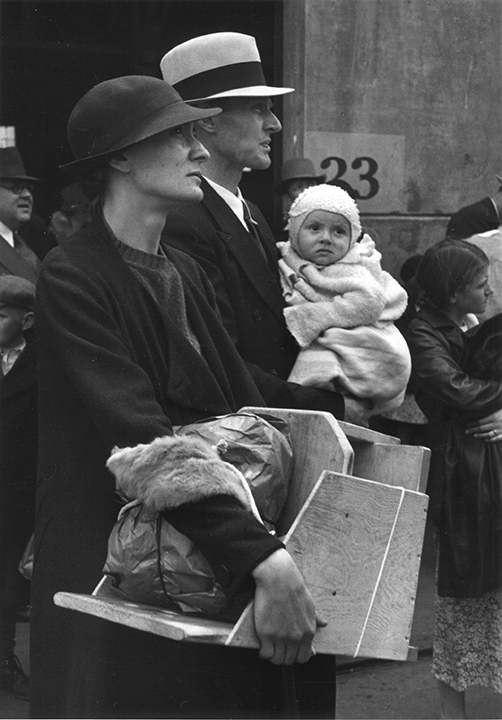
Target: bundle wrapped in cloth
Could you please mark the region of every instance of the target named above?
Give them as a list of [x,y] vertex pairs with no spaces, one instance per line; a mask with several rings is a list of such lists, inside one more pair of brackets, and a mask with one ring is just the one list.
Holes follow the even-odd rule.
[[[234,413],[179,428],[174,437],[159,438],[149,445],[114,450],[107,464],[115,476],[119,492],[131,501],[122,508],[109,539],[108,554],[103,571],[112,577],[114,588],[126,598],[184,612],[201,613],[233,621],[243,609],[237,602],[230,611],[223,591],[216,579],[209,563],[195,545],[166,521],[160,512],[168,507],[157,499],[160,484],[169,489],[171,508],[186,501],[187,481],[189,493],[191,479],[204,472],[211,483],[219,483],[218,492],[236,495],[246,507],[258,517],[271,532],[285,502],[293,467],[293,454],[289,440],[287,422],[270,416],[263,417],[248,413]],[[144,483],[148,490],[142,491],[142,474],[150,475],[158,460],[160,481]],[[215,489],[207,486],[207,494],[214,494]],[[179,503],[176,499],[178,482],[180,486]],[[201,490],[201,483],[196,479],[197,493]]]

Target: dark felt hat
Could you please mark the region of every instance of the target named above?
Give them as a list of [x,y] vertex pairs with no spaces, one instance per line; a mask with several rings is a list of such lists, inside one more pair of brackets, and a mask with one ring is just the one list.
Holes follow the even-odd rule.
[[0,180],[8,180],[6,179],[19,180],[38,181],[40,179],[27,175],[21,156],[17,147],[7,147],[5,148],[0,148]]
[[0,306],[14,306],[26,309],[26,310],[33,311],[35,307],[35,298],[36,292],[35,285],[31,282],[21,277],[12,275],[0,275]]
[[303,158],[288,159],[283,163],[281,175],[281,180],[276,186],[276,192],[281,193],[286,192],[286,188],[288,183],[294,180],[305,179],[310,179],[319,184],[324,183],[326,179],[326,174],[317,175],[313,162],[309,159]]
[[72,111],[67,128],[68,140],[76,160],[61,167],[73,170],[96,169],[117,152],[170,128],[200,119],[213,116],[222,111],[217,108],[197,109],[185,103],[176,90],[162,80],[147,76],[125,76],[100,83],[85,94]]

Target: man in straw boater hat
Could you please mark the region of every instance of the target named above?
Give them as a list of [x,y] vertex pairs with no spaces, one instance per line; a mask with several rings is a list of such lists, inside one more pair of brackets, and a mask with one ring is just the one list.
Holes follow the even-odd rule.
[[[280,286],[275,238],[258,208],[243,198],[238,186],[245,167],[258,170],[270,167],[271,136],[281,130],[281,124],[272,110],[271,97],[293,92],[292,88],[269,86],[265,79],[256,42],[250,35],[233,32],[221,32],[194,38],[171,49],[160,62],[163,78],[178,90],[183,98],[201,107],[215,105],[222,108],[221,114],[196,123],[195,133],[211,155],[202,168],[204,198],[200,204],[169,213],[163,237],[166,243],[191,255],[205,269],[214,288],[224,324],[255,380],[260,379],[264,384],[275,375],[286,380],[299,351],[287,329],[283,314],[284,303]],[[301,666],[295,666],[300,717],[333,717],[335,709],[335,663],[333,657],[320,656]],[[297,407],[327,410],[340,418],[359,423],[365,414],[365,405],[354,399],[344,399],[340,394],[318,389],[287,383]],[[285,407],[287,402],[278,391],[276,404]]]
[[[218,109],[197,109],[184,103],[174,89],[161,79],[133,76],[98,83],[76,104],[68,124],[68,138],[76,160],[70,165],[77,174],[103,174],[94,219],[51,252],[42,265],[37,302],[37,329],[39,376],[39,471],[31,629],[31,717],[137,718],[142,717],[289,718],[298,714],[291,664],[309,661],[317,619],[313,601],[295,564],[283,544],[246,508],[235,472],[210,449],[188,437],[173,437],[173,426],[266,403],[220,321],[211,287],[201,268],[189,256],[159,243],[168,211],[186,204],[193,208],[201,198],[201,167],[209,155],[193,134],[195,120],[216,116]],[[177,642],[53,605],[56,591],[91,593],[102,577],[109,537],[120,507],[109,465],[116,474],[118,490],[158,513],[199,548],[210,564],[229,602],[254,598],[259,651]],[[152,463],[140,473],[123,461],[122,486],[112,458],[145,452]],[[155,472],[162,459],[175,469]]]
[[[197,122],[195,133],[211,155],[202,168],[203,177],[201,188],[205,196],[200,204],[170,212],[162,238],[166,243],[191,255],[205,270],[214,288],[223,323],[254,377],[271,384],[268,400],[282,405],[279,388],[274,402],[272,398],[274,376],[286,380],[298,353],[298,347],[287,329],[283,314],[284,303],[280,287],[275,240],[269,227],[258,208],[243,198],[239,186],[244,168],[265,169],[270,165],[271,136],[281,130],[281,123],[272,111],[271,97],[293,92],[292,88],[267,86],[255,39],[248,35],[232,32],[221,32],[194,38],[170,50],[160,62],[164,79],[179,91],[182,97],[200,107],[216,105],[222,108],[222,114]],[[364,407],[351,398],[345,402],[341,395],[323,390],[288,384],[298,406],[332,412],[336,417],[359,422],[364,415]]]

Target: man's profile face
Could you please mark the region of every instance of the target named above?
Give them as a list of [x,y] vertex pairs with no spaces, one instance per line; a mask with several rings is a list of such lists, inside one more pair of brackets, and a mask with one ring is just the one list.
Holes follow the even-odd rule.
[[23,181],[12,179],[0,180],[0,221],[12,230],[17,230],[19,226],[30,220],[33,208],[33,197],[31,184]]
[[[223,112],[214,118],[218,133],[215,140],[215,147],[211,148],[212,152],[216,152],[229,167],[241,171],[246,167],[253,169],[267,169],[271,163],[270,155],[272,134],[281,131],[281,123],[272,111],[272,103],[269,97],[239,97],[227,99],[222,103]],[[219,103],[215,100],[215,106]]]

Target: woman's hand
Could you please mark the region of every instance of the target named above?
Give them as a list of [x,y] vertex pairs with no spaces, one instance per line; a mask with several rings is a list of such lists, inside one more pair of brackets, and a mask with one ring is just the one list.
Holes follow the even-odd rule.
[[305,664],[314,653],[312,642],[317,626],[323,626],[327,624],[324,620],[317,618],[313,600],[293,559],[285,549],[280,549],[272,554],[256,567],[252,574],[256,584],[254,603],[254,619],[256,632],[260,643],[260,657],[278,665],[282,664],[289,665],[296,662]]
[[498,442],[502,440],[502,409],[501,409],[484,418],[471,423],[465,434],[472,435],[476,438],[484,440],[485,442],[492,443]]

